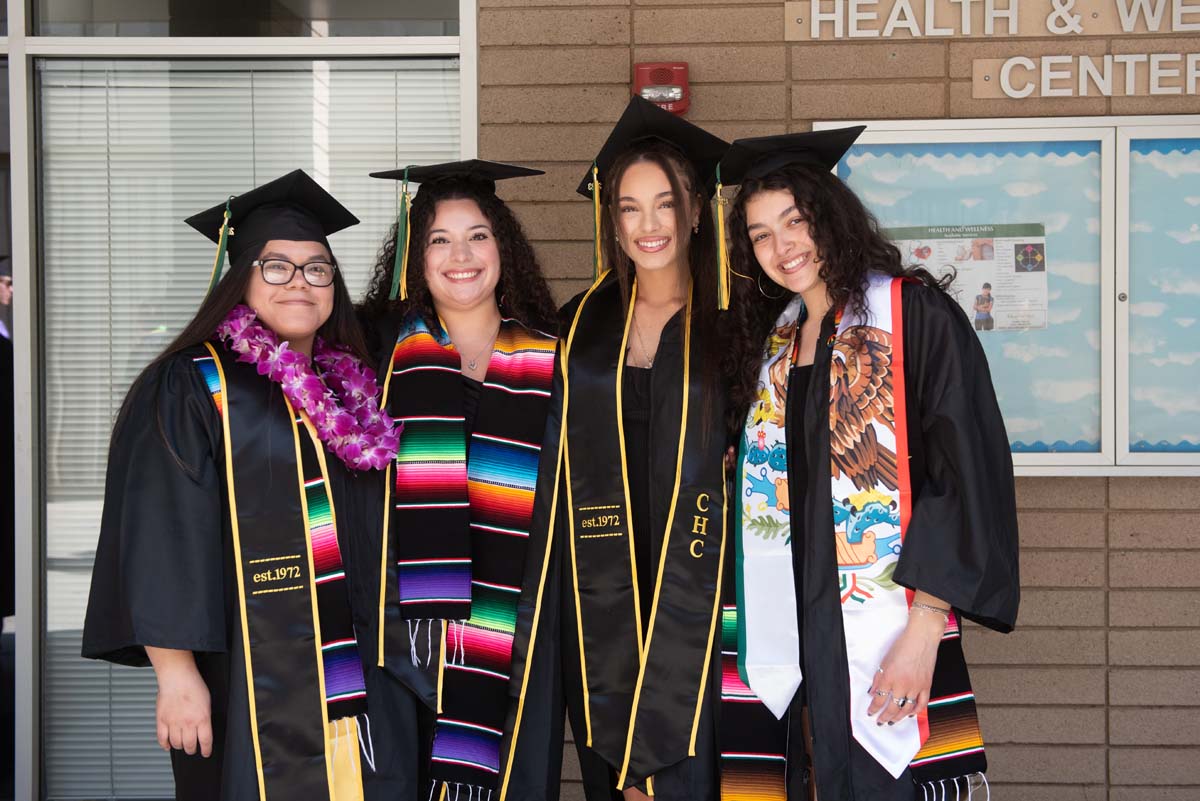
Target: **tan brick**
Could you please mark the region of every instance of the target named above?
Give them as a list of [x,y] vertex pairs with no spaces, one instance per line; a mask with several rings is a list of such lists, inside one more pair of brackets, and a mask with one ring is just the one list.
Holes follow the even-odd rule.
[[1012,784],[993,781],[989,779],[991,793],[990,798],[996,801],[1103,801],[1107,798],[1104,785],[1077,785],[1071,786],[1042,784],[1044,785]]
[[1105,508],[1107,487],[1105,478],[1058,477],[1054,478],[1032,477],[1020,477],[1016,479],[1017,501],[1020,509],[1090,509],[1101,510]]
[[525,8],[571,6],[628,6],[631,0],[602,0],[598,2],[594,0],[479,0],[479,8],[493,7],[506,8]]
[[688,113],[689,119],[698,123],[708,120],[735,120],[740,122],[744,120],[784,120],[787,115],[787,100],[786,87],[781,84],[756,86],[711,84],[697,87],[692,94],[692,105]]
[[841,43],[796,45],[792,47],[792,78],[796,80],[837,79],[888,79],[902,76],[907,79],[946,77],[946,45],[942,43],[906,43],[882,41],[869,44],[851,44]]
[[1109,790],[1108,801],[1195,801],[1200,793],[1196,787],[1185,788],[1181,787],[1177,788],[1159,787],[1150,788],[1146,787],[1113,787]]
[[980,723],[985,742],[989,745],[1001,743],[1031,744],[1038,743],[1063,744],[1105,744],[1105,711],[1102,707],[1086,708],[1054,707],[1016,707],[991,706],[979,708]]
[[1137,477],[1133,478],[1109,478],[1109,506],[1113,509],[1147,509],[1152,510],[1175,509],[1200,509],[1200,477]]
[[1018,628],[1014,633],[1005,635],[980,629],[970,631],[962,640],[969,665],[1010,665],[1015,664],[1038,665],[1093,665],[1104,664],[1105,647],[1104,630],[1054,630]]
[[689,67],[689,80],[692,84],[722,82],[760,82],[783,81],[786,77],[786,47],[782,45],[744,45],[639,46],[633,50],[635,63],[663,61],[686,61]]
[[946,113],[944,88],[940,82],[907,82],[880,84],[830,83],[793,85],[791,113],[793,117],[807,119],[896,119],[930,117],[942,117]]
[[1100,551],[1069,551],[1025,550],[1020,553],[1020,563],[1021,583],[1023,587],[1103,587],[1105,574],[1105,554]]
[[540,242],[535,244],[535,249],[539,263],[545,275],[550,279],[574,279],[585,280],[591,275],[592,265],[592,244],[588,242]]
[[1103,512],[1056,512],[1022,511],[1017,514],[1021,548],[1103,548],[1106,543],[1106,520]]
[[635,9],[633,13],[634,44],[673,44],[704,43],[725,44],[745,42],[778,42],[781,37],[782,11],[777,7],[661,9]]
[[629,39],[629,13],[627,9],[613,8],[585,8],[574,9],[543,8],[539,9],[497,9],[481,10],[478,16],[479,43],[481,47],[496,45],[532,45],[540,47],[560,45],[627,44]]
[[633,0],[636,4],[640,5],[663,6],[680,5],[693,6],[710,5],[735,6],[740,4],[751,5],[765,5],[764,0]]
[[1107,113],[1107,98],[1102,97],[1050,98],[1026,98],[1018,100],[1005,98],[977,99],[972,97],[972,86],[970,81],[953,81],[950,86],[950,99],[949,116],[954,118],[967,117],[1041,117],[1102,115]]
[[[1145,95],[1132,97],[1116,96],[1111,98],[1111,114],[1118,115],[1153,114],[1191,114],[1200,113],[1200,95],[1167,95],[1155,96]],[[1195,52],[1195,45],[1190,52]]]
[[1064,54],[1101,56],[1105,54],[1106,44],[1104,39],[1072,39],[1068,36],[1045,39],[1023,39],[1018,42],[1001,37],[992,41],[976,39],[964,40],[951,40],[949,44],[949,73],[952,78],[971,78],[974,59],[1006,59],[1016,55],[1026,56],[1035,59],[1043,55],[1057,55]]
[[[1133,53],[1169,53],[1194,52],[1197,44],[1195,37],[1163,37],[1129,36],[1127,37],[1115,37],[1111,40],[1109,50],[1112,54]],[[1168,26],[1167,18],[1164,18],[1164,27]]]
[[1041,667],[970,667],[971,681],[980,705],[1005,704],[1058,704],[1103,705],[1105,701],[1105,673],[1103,668]]
[[542,162],[524,161],[524,165],[545,171],[545,175],[503,181],[497,183],[497,195],[507,201],[570,201],[587,202],[583,197],[575,194],[575,189],[590,168],[590,162]]
[[1200,784],[1200,748],[1160,749],[1130,748],[1111,748],[1109,755],[1109,772],[1111,784],[1156,785],[1189,784]]
[[616,120],[629,100],[629,91],[625,85],[606,85],[602,86],[536,87],[482,87],[479,96],[479,114],[481,123],[550,123],[611,122]]
[[531,47],[520,49],[506,49],[482,48],[480,55],[479,73],[481,86],[502,85],[595,84],[614,83],[628,85],[630,78],[630,60],[628,47],[593,47],[587,48]]
[[481,158],[504,161],[585,161],[589,163],[599,150],[611,129],[611,124],[579,125],[502,125],[492,124],[480,126],[480,148]]
[[1109,545],[1114,548],[1168,548],[1175,549],[1200,548],[1200,513],[1178,512],[1120,512],[1111,514],[1109,526]]
[[999,782],[1020,781],[1034,783],[1063,784],[1080,784],[1102,782],[1104,778],[1105,764],[1105,749],[1101,746],[996,745],[987,748],[989,780]]
[[1174,552],[1133,552],[1110,552],[1109,581],[1111,587],[1200,587],[1200,551]]
[[1200,745],[1200,719],[1195,710],[1185,708],[1173,709],[1125,707],[1110,710],[1109,724],[1110,744],[1115,745]]
[[514,212],[518,215],[529,238],[535,240],[592,240],[594,227],[592,216],[585,204],[565,203],[535,203],[517,202],[510,205]]
[[1112,669],[1109,675],[1109,703],[1113,706],[1139,705],[1148,706],[1200,706],[1200,669]]
[[561,279],[550,281],[552,293],[556,302],[561,306],[581,292],[589,288],[591,283],[590,278],[579,280],[571,280]]
[[728,141],[744,137],[750,137],[769,136],[787,132],[787,126],[781,122],[755,122],[751,123],[733,122],[705,122],[702,127],[710,133]]
[[1168,633],[1161,631],[1143,631],[1115,630],[1108,633],[1110,665],[1169,666],[1200,666],[1200,630],[1175,630]]
[[1200,591],[1138,590],[1114,590],[1109,593],[1109,625],[1115,627],[1150,627],[1161,626],[1190,627],[1200,623],[1197,613],[1200,608]]
[[1021,627],[1034,626],[1105,626],[1105,594],[1103,590],[1068,590],[1048,589],[1044,590],[1026,590],[1022,592],[1020,611],[1020,623]]

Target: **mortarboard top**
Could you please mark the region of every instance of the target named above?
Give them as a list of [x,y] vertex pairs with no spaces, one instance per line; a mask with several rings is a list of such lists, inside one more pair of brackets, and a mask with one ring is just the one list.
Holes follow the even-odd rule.
[[806,164],[832,171],[867,126],[855,126],[847,128],[741,139],[736,140],[720,163],[721,178],[725,184],[734,185],[751,178],[760,178],[779,168],[792,164]]
[[494,193],[497,181],[520,177],[543,175],[544,171],[511,164],[475,159],[451,162],[430,165],[414,165],[404,168],[371,173],[370,177],[383,179],[402,180],[420,184],[460,178],[474,180],[487,186]]
[[[636,95],[630,101],[595,159],[595,166],[602,181],[618,156],[633,145],[649,140],[660,140],[673,146],[694,166],[704,186],[701,190],[710,197],[716,185],[712,179],[716,166],[731,146],[728,142]],[[591,200],[593,175],[590,168],[577,189],[578,193]]]
[[227,247],[231,260],[236,260],[247,248],[275,239],[298,241],[315,241],[326,243],[329,235],[359,223],[358,219],[302,170],[298,169],[186,219],[186,223],[219,245],[221,241],[225,211],[229,212]]

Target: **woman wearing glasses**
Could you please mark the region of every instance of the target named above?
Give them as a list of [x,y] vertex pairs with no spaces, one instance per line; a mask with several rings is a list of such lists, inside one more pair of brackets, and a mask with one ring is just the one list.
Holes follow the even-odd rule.
[[[393,468],[388,471],[382,528],[375,529],[374,559],[363,573],[374,578],[374,606],[380,616],[378,654],[367,670],[368,692],[382,705],[374,740],[382,765],[371,786],[389,801],[501,798],[502,742],[508,729],[510,663],[517,604],[523,587],[537,467],[548,408],[556,341],[549,333],[556,317],[548,286],[518,221],[495,193],[496,181],[541,174],[524,167],[475,160],[386,171],[375,177],[404,181],[402,216],[396,232],[385,245],[363,308],[379,346],[379,370],[387,413],[404,424],[406,430]],[[543,750],[562,747],[562,724],[549,707],[541,709]],[[555,765],[552,782],[544,773],[510,798],[536,798],[558,779]],[[421,184],[409,210],[407,182]]]
[[[396,450],[398,433],[377,405],[374,379],[348,294],[326,237],[359,221],[300,170],[190,218],[188,223],[220,244],[212,288],[191,322],[134,383],[120,412],[112,436],[100,535],[83,638],[83,656],[129,665],[152,665],[157,679],[157,739],[170,752],[179,799],[362,799],[362,776],[373,768],[359,637],[372,624],[353,615],[343,562],[353,556],[347,533],[362,527],[367,514],[364,475],[389,463]],[[217,284],[226,247],[233,267]]]

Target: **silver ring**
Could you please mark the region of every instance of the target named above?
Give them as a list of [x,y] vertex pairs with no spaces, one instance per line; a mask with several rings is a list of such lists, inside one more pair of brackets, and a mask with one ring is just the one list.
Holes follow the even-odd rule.
[[883,697],[889,695],[889,691],[883,690],[876,690],[875,695],[879,697]]
[[901,708],[905,707],[911,699],[904,697],[894,699],[894,700],[898,707]]

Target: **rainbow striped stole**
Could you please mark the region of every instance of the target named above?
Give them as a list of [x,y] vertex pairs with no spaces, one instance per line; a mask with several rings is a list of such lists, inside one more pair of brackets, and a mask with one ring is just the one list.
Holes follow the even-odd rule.
[[[419,628],[426,619],[444,619],[439,678],[440,690],[430,769],[434,785],[467,786],[474,795],[497,788],[514,634],[543,433],[553,375],[556,339],[503,319],[485,379],[469,444],[465,433],[460,357],[443,330],[433,331],[416,316],[402,325],[393,352],[384,403],[392,415],[406,424],[392,482],[391,528],[401,617]],[[425,643],[417,636],[414,654]]]
[[[365,683],[351,614],[345,572],[337,536],[335,513],[323,464],[316,451],[319,441],[300,413],[293,419],[297,432],[305,432],[298,438],[304,482],[303,487],[317,596],[317,628],[320,632],[326,708],[330,721],[367,712]],[[218,413],[225,414],[218,370],[211,355],[192,359],[211,394]]]
[[[736,604],[726,604],[721,609],[721,633],[720,788],[720,801],[787,801],[787,764],[788,716],[778,721],[738,674],[738,612]],[[736,597],[732,588],[726,587],[726,597],[732,599]]]

